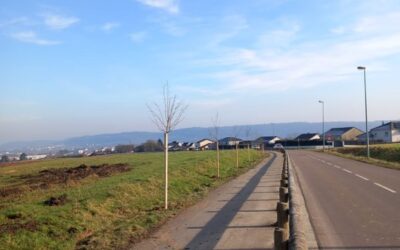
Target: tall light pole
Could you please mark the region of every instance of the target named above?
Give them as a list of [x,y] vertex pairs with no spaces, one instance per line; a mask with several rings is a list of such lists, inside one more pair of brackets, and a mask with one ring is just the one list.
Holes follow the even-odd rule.
[[367,103],[367,95],[366,78],[366,67],[362,66],[358,66],[357,69],[359,70],[363,70],[364,76],[364,84],[365,102],[365,121],[366,133],[367,151],[367,156],[369,159],[370,155],[369,138],[368,121]]
[[324,125],[325,120],[324,117],[324,101],[320,100],[318,102],[322,104],[322,127],[323,143],[323,152],[325,149],[325,134],[324,130],[325,132]]

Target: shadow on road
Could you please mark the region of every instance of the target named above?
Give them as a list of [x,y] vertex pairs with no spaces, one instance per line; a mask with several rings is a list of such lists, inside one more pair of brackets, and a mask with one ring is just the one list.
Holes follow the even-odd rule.
[[329,247],[311,248],[308,249],[329,249],[329,250],[333,249],[337,250],[354,249],[360,250],[365,249],[372,249],[387,250],[391,250],[400,249],[400,246],[329,246]]
[[[266,173],[269,168],[277,157],[275,153],[273,153],[273,157],[262,167],[259,170],[233,198],[229,200],[224,207],[220,209],[214,217],[203,227],[188,227],[188,229],[201,229],[201,231],[186,245],[185,249],[214,249],[226,229],[231,227],[228,226],[242,206],[245,201],[249,201],[247,200],[259,183],[261,179]],[[244,226],[240,228],[250,228],[253,226]],[[275,225],[266,225],[262,227],[271,227]],[[239,225],[234,227],[240,227]]]

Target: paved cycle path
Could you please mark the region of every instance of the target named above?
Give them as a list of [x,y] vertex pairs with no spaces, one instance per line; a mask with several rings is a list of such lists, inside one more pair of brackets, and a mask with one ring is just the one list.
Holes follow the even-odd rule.
[[283,158],[280,153],[272,153],[270,157],[266,159],[257,166],[244,174],[212,191],[200,202],[184,211],[168,222],[147,239],[133,246],[132,249],[229,249],[273,249],[274,224],[276,220],[276,205],[279,199],[279,189]]

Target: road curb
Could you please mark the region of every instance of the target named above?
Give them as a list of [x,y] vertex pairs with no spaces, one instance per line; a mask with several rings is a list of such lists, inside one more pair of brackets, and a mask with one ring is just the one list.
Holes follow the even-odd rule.
[[295,168],[295,165],[290,158],[286,150],[286,152],[288,155],[288,166],[290,175],[289,178],[289,182],[291,187],[291,191],[295,190],[296,194],[296,205],[299,211],[295,211],[301,219],[302,226],[301,230],[305,237],[305,241],[301,242],[297,242],[294,244],[289,244],[289,249],[309,249],[307,248],[315,249],[319,249],[317,240],[309,215],[304,196],[303,191],[299,179],[299,172],[298,174]]

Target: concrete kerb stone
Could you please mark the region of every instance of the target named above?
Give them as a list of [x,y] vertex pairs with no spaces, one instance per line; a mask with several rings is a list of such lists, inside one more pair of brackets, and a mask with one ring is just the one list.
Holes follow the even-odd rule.
[[289,196],[288,188],[286,187],[281,187],[280,186],[279,191],[280,202],[288,202]]
[[305,203],[300,188],[295,180],[293,167],[292,167],[289,155],[286,151],[285,156],[288,167],[289,173],[289,215],[290,233],[289,240],[288,249],[293,250],[308,250],[307,232],[306,225],[308,218],[307,211],[305,207]]
[[274,231],[274,248],[275,250],[279,250],[288,249],[288,241],[287,239],[289,238],[288,231],[281,228],[276,227]]

